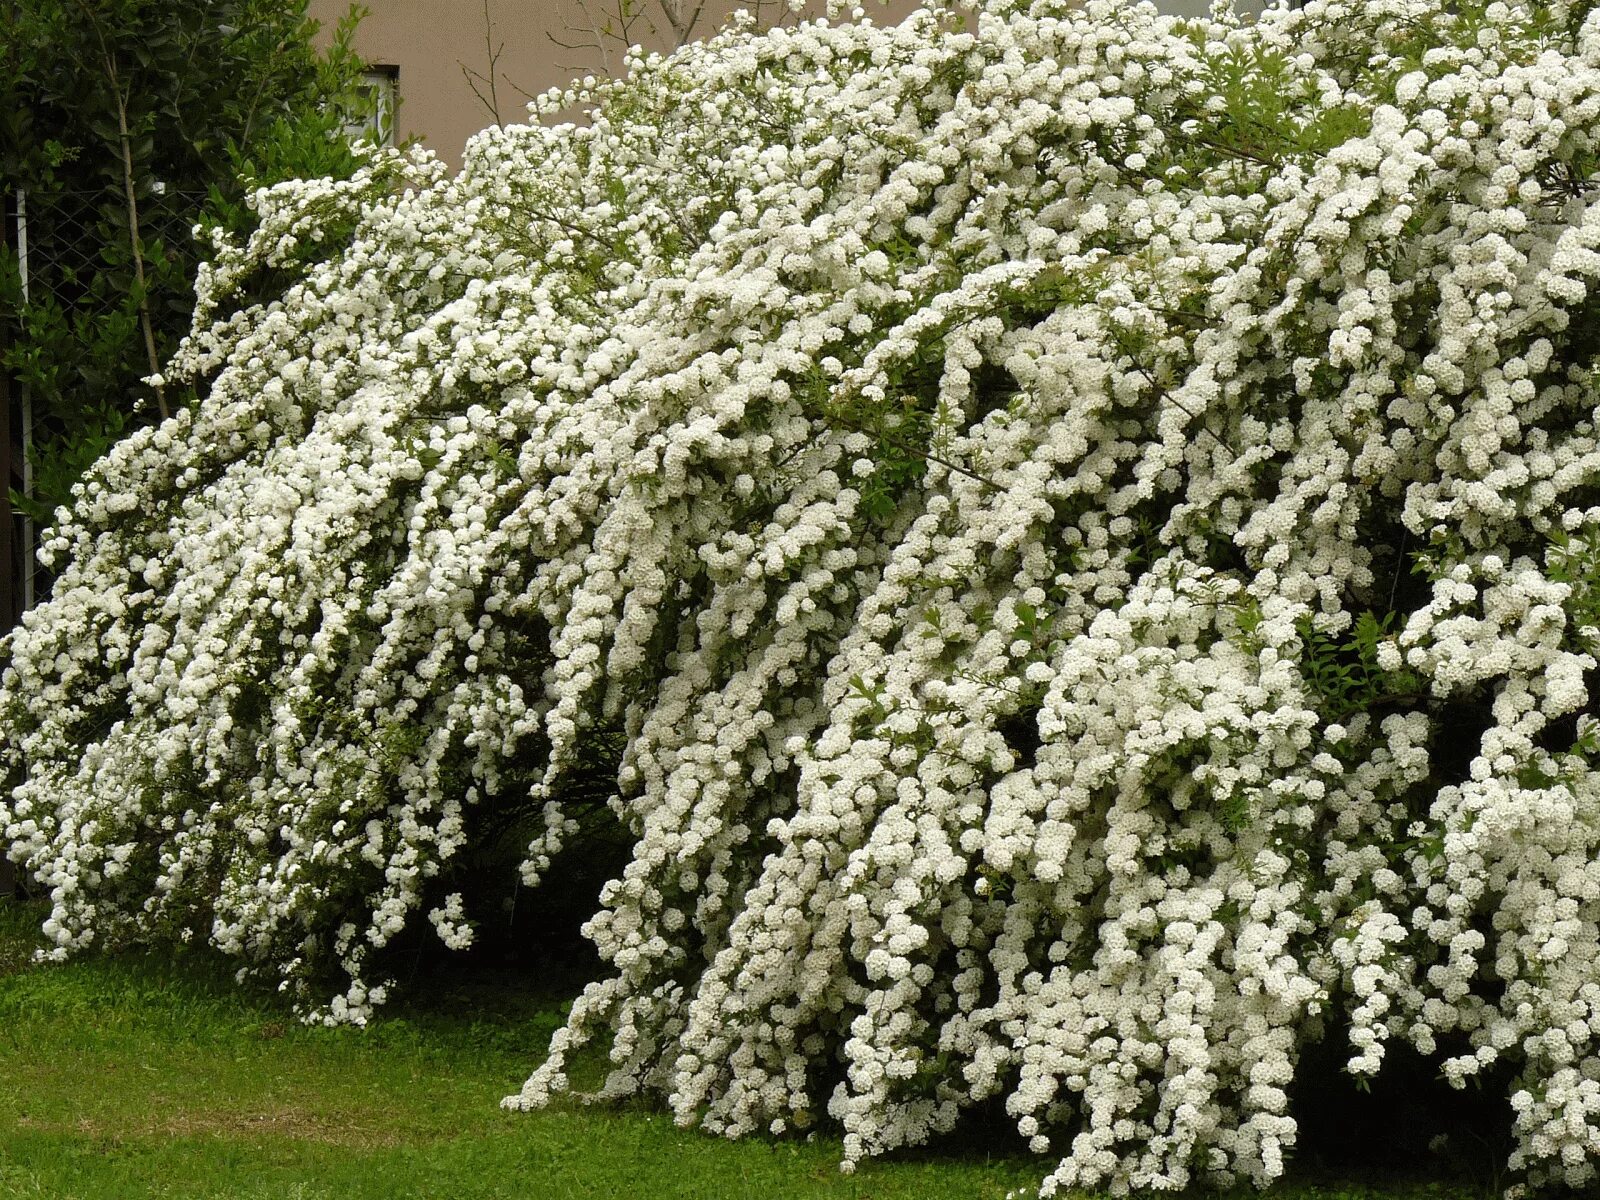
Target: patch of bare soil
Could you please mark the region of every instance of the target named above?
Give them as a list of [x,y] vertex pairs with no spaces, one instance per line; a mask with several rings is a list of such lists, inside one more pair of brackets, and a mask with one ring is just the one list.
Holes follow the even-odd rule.
[[244,1110],[203,1110],[130,1114],[128,1120],[113,1122],[83,1118],[72,1122],[52,1123],[22,1115],[16,1120],[19,1127],[60,1132],[74,1132],[87,1137],[124,1139],[142,1137],[192,1138],[203,1137],[255,1137],[296,1140],[359,1149],[391,1147],[406,1141],[394,1131],[360,1123],[342,1114],[309,1112],[290,1106],[256,1107]]

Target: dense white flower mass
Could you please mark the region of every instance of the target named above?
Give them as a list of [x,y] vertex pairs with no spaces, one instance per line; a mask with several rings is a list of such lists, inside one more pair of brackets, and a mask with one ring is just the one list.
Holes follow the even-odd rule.
[[1160,1188],[1279,1175],[1297,1132],[1286,1089],[1310,1040],[1347,1039],[1349,1071],[1370,1076],[1405,1042],[1461,1085],[1502,1062],[1514,1072],[1515,1169],[1533,1183],[1591,1184],[1600,1160],[1600,734],[1592,712],[1600,613],[1600,13],[1587,4],[1346,0],[1182,23],[1143,4],[949,0],[894,28],[817,22],[631,60],[628,79],[547,97],[539,111],[586,105],[587,123],[487,130],[454,178],[424,155],[378,157],[353,181],[285,184],[259,195],[260,231],[204,272],[194,333],[167,372],[202,398],[102,460],[47,544],[56,590],[8,639],[0,824],[13,857],[50,892],[56,952],[131,935],[196,933],[292,990],[316,1019],[361,1021],[384,996],[377,951],[423,918],[454,948],[472,941],[474,915],[452,873],[486,812],[518,804],[543,813],[521,879],[546,876],[575,831],[567,786],[604,734],[622,746],[612,803],[635,847],[586,930],[606,963],[513,1107],[561,1093],[575,1048],[611,1037],[609,1094],[658,1093],[684,1122],[729,1135],[837,1122],[849,1163],[948,1130],[967,1107],[997,1097],[1053,1171],[1043,1187]]

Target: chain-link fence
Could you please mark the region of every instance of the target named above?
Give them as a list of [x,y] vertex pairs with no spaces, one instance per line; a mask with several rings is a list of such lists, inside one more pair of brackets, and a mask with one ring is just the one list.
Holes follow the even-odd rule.
[[[123,278],[133,261],[129,203],[120,186],[96,190],[29,191],[25,196],[30,284],[36,302],[43,293],[77,313],[102,316],[127,306],[133,300]],[[187,286],[181,266],[189,260],[193,226],[205,201],[205,193],[157,186],[135,200],[132,220],[137,224],[143,268],[149,278],[150,299],[159,307],[184,316],[188,311]],[[158,296],[162,284],[176,285],[182,296]],[[179,271],[175,279],[170,272],[175,263]]]
[[0,318],[6,399],[0,467],[7,494],[1,500],[0,562],[9,568],[0,584],[0,619],[8,627],[49,590],[49,579],[36,559],[38,526],[65,495],[81,469],[132,428],[137,401],[148,398],[141,379],[157,370],[186,328],[193,296],[188,271],[193,262],[192,228],[205,199],[204,194],[155,186],[130,202],[119,186],[95,190],[15,191],[5,198],[8,301]]

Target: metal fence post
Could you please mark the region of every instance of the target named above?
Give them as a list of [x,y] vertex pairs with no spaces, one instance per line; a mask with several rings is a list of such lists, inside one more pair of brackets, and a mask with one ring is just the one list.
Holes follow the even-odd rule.
[[[26,384],[18,384],[19,443],[16,461],[20,466],[19,492],[26,498],[33,498],[33,414],[30,390]],[[16,617],[34,605],[36,570],[34,524],[32,516],[22,513],[19,524],[21,593]],[[31,267],[29,247],[26,188],[17,188],[16,234],[21,293],[24,304],[30,301]]]
[[[6,628],[13,627],[20,615],[22,564],[18,556],[16,520],[10,501],[10,490],[16,477],[17,457],[13,434],[13,383],[7,371],[0,370],[0,563],[5,564],[0,576],[0,617]],[[25,201],[19,189],[12,193],[4,207],[4,234],[6,246],[17,250],[19,264],[26,279],[26,269],[20,256],[23,251]],[[0,347],[9,343],[9,329],[0,324]]]
[[[0,617],[7,627],[13,626],[20,616],[18,581],[24,572],[16,553],[16,525],[9,498],[15,458],[11,433],[12,389],[8,371],[0,367],[0,480],[5,486],[0,489]],[[19,244],[19,263],[25,213],[25,201],[20,191],[15,194],[15,226],[11,221],[12,207],[4,193],[0,195],[0,235],[8,247],[12,244],[14,230]],[[16,891],[16,867],[0,853],[0,898],[13,897]],[[6,344],[8,337],[4,322],[0,322],[0,348]]]

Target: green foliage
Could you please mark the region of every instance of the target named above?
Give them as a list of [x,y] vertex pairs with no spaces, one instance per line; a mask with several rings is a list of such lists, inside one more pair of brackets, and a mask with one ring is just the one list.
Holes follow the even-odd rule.
[[1394,636],[1395,614],[1363,611],[1343,635],[1319,629],[1312,618],[1303,618],[1296,624],[1304,650],[1301,674],[1320,701],[1328,720],[1338,722],[1388,703],[1416,701],[1423,682],[1409,669],[1386,671],[1378,665],[1378,644]]
[[[1248,163],[1273,166],[1287,159],[1311,159],[1367,129],[1367,116],[1358,106],[1318,106],[1309,80],[1291,70],[1283,51],[1258,45],[1209,44],[1198,29],[1193,34],[1209,65],[1209,90],[1215,115],[1204,130],[1188,134],[1196,145]],[[1199,118],[1203,113],[1199,108],[1176,114],[1182,120]]]
[[28,194],[31,287],[24,297],[16,253],[0,256],[0,367],[29,389],[34,411],[33,494],[11,502],[38,520],[47,521],[88,465],[134,425],[184,400],[148,383],[188,329],[194,269],[210,248],[192,235],[196,225],[239,233],[254,224],[246,190],[293,177],[350,175],[360,160],[347,141],[346,125],[361,114],[360,62],[350,45],[360,9],[341,19],[325,52],[311,46],[319,24],[306,17],[306,0],[10,0],[0,6],[0,21],[10,32],[0,43],[0,177]]
[[1593,536],[1572,536],[1557,528],[1549,534],[1550,546],[1547,556],[1546,574],[1551,580],[1567,584],[1572,591],[1564,607],[1567,617],[1568,638],[1578,650],[1593,653],[1600,649],[1600,547]]

